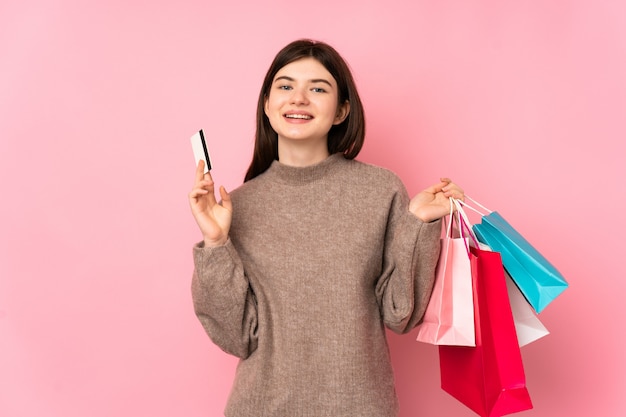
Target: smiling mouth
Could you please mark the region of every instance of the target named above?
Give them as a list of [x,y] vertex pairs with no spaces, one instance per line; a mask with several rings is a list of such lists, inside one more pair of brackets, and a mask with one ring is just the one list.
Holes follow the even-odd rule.
[[309,120],[313,119],[313,117],[309,115],[303,114],[285,114],[284,116],[285,118],[294,119]]

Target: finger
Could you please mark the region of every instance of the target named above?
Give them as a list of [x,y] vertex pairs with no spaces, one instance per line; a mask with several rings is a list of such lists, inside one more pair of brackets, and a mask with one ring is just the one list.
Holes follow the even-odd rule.
[[456,199],[459,200],[464,201],[464,193],[462,189],[455,184],[451,184],[443,188],[444,195],[447,197],[451,197]]
[[202,180],[204,176],[204,161],[202,160],[200,160],[196,168],[195,175],[195,182],[196,184]]
[[205,195],[209,193],[209,191],[205,189],[201,188],[195,188],[189,193],[189,197],[194,198],[198,197],[199,196]]
[[449,179],[450,178],[442,178],[442,182],[446,183],[444,187],[442,187],[443,191],[447,191],[458,190],[462,191],[460,187]]
[[452,187],[446,186],[442,188],[442,191],[446,194],[450,194],[459,195],[463,192],[462,191],[459,187]]
[[190,199],[191,198],[197,199],[203,196],[206,196],[209,207],[211,207],[217,203],[214,193],[214,183],[211,178],[204,175],[203,177],[209,179],[201,179],[197,181],[189,195]]
[[424,190],[425,191],[434,194],[436,194],[443,191],[443,188],[449,183],[443,182],[441,182],[437,184],[434,184]]
[[204,184],[203,189],[207,190],[207,200],[209,207],[213,207],[217,202],[215,195],[214,187],[214,183],[210,175],[206,174],[204,176],[204,180],[201,182]]
[[446,177],[442,177],[444,178],[441,178],[442,183],[444,184],[441,189],[444,193],[449,193],[454,191],[454,190],[459,187],[454,183],[453,183],[451,179]]
[[202,203],[201,199],[208,193],[208,191],[203,189],[193,189],[189,194],[188,196],[190,204],[191,204],[192,208]]
[[207,178],[209,179],[203,179],[198,182],[194,185],[194,188],[202,188],[206,190],[211,191],[214,185],[214,183],[211,178]]
[[463,202],[465,201],[465,196],[463,192],[462,191],[458,191],[457,193],[456,191],[454,198]]
[[224,186],[220,186],[220,194],[222,201],[222,206],[228,210],[228,211],[232,212],[232,202],[229,194],[226,190]]
[[202,194],[206,194],[213,191],[212,185],[213,186],[212,182],[204,180],[199,181],[201,182],[196,183],[192,189],[192,192],[195,192],[197,190],[202,190]]

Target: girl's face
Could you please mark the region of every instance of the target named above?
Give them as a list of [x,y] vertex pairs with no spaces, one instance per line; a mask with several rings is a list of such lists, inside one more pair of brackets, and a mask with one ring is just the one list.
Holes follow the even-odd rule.
[[341,123],[347,116],[349,112],[349,102],[338,105],[338,90],[336,80],[320,62],[313,58],[302,58],[285,66],[278,71],[273,80],[269,94],[265,99],[265,112],[273,129],[278,133],[279,144],[292,141],[308,141],[312,144],[319,143],[327,147],[327,135],[332,126]]

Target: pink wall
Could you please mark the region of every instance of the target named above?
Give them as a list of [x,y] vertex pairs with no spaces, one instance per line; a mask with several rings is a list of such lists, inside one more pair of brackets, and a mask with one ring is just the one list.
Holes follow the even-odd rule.
[[[1,3],[0,7],[0,171],[2,199],[0,206],[0,415],[10,417],[221,416],[236,362],[211,344],[193,315],[190,297],[191,244],[200,238],[185,199],[195,171],[187,137],[202,126],[211,140],[216,180],[231,189],[240,183],[251,153],[256,96],[263,74],[276,51],[294,38],[311,37],[330,42],[349,60],[359,84],[368,115],[368,139],[360,159],[396,170],[412,194],[446,174],[462,184],[470,195],[504,215],[564,273],[572,287],[540,316],[553,334],[523,349],[528,383],[535,406],[528,416],[621,416],[625,414],[626,360],[623,352],[624,280],[621,266],[626,204],[624,189],[626,79],[626,7],[621,1],[351,1],[319,0],[312,4],[276,1],[224,2],[109,2],[97,7],[77,0]],[[470,416],[474,415],[440,390],[436,347],[414,343],[414,335],[390,337],[404,417]]]

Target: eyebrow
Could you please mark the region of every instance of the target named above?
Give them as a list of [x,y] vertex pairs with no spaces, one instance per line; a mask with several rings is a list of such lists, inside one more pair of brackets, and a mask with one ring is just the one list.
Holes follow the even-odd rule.
[[[307,81],[310,83],[324,83],[331,87],[332,87],[332,85],[328,80],[319,78],[321,79],[312,79]],[[274,79],[274,83],[280,80],[286,80],[292,82],[293,82],[297,81],[293,78],[288,76],[281,76]]]

